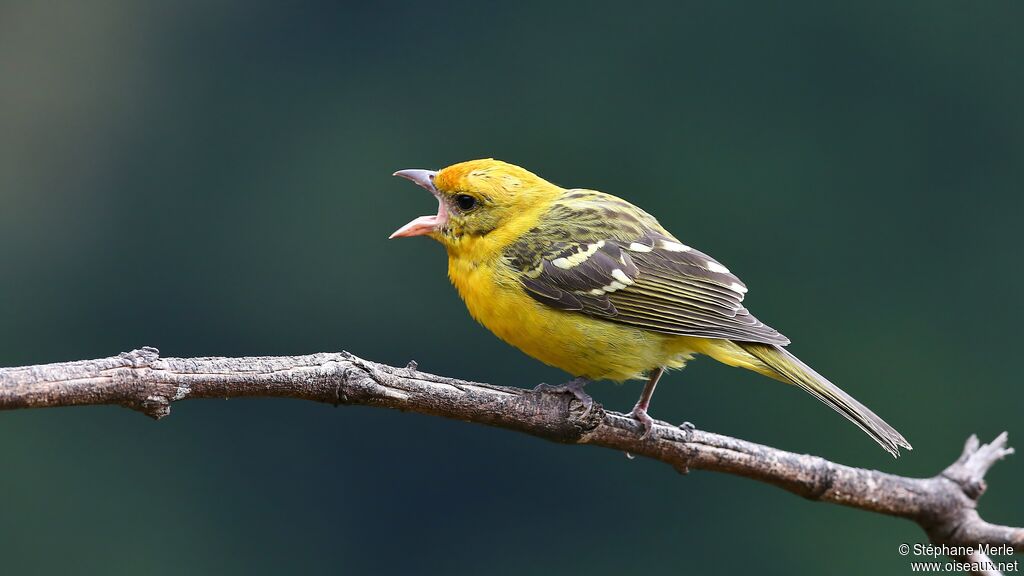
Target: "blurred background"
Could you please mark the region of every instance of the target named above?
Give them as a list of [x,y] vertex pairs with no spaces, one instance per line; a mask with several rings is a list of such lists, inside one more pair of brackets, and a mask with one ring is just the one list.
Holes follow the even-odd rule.
[[[1024,5],[1005,2],[808,3],[497,4],[165,2],[122,0],[81,3],[2,2],[0,21],[0,366],[103,357],[151,344],[165,356],[298,354],[345,349],[373,360],[402,365],[412,358],[429,372],[522,387],[568,379],[499,341],[472,321],[446,278],[444,250],[426,239],[386,241],[396,227],[436,207],[429,195],[389,174],[401,168],[437,168],[471,158],[494,157],[520,164],[563,186],[595,188],[621,195],[653,213],[685,242],[713,254],[747,281],[751,311],[792,338],[792,350],[886,418],[914,444],[916,450],[895,462],[856,428],[796,389],[703,359],[662,381],[651,414],[782,448],[906,475],[933,475],[954,460],[969,433],[989,439],[1006,428],[1021,443],[1023,394],[1018,367],[1024,281],[1019,236],[1024,178]],[[808,501],[752,481],[702,471],[682,477],[667,466],[605,450],[556,445],[524,435],[412,414],[279,399],[183,402],[158,424],[132,411],[109,406],[0,413],[0,558],[8,574],[362,574],[682,573],[849,574],[909,572],[896,546],[925,538],[910,522]],[[1022,524],[1024,456],[995,466],[980,511],[990,521]],[[602,383],[589,389],[608,409],[629,410],[642,386]]]

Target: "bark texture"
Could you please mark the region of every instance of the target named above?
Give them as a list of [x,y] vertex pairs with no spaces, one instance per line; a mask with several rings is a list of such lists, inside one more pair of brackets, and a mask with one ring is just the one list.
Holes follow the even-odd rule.
[[[597,403],[588,415],[571,395],[551,394],[442,377],[418,371],[414,363],[402,369],[368,361],[346,352],[298,356],[223,358],[161,358],[156,349],[148,347],[104,359],[0,369],[0,410],[102,404],[122,405],[158,419],[169,414],[172,402],[193,398],[288,397],[340,405],[355,404],[417,412],[515,430],[557,442],[601,446],[659,460],[686,474],[691,469],[715,471],[753,478],[807,498],[905,518],[920,525],[933,543],[951,546],[1005,545],[1019,552],[1024,550],[1024,529],[987,523],[976,513],[977,502],[986,489],[984,475],[994,463],[1012,453],[1005,431],[988,444],[981,444],[975,435],[968,439],[958,460],[932,478],[911,478],[837,464],[816,456],[797,454],[709,432],[657,422],[648,438],[641,438],[641,425],[626,415],[605,410]],[[960,558],[964,561],[985,558],[982,554]]]

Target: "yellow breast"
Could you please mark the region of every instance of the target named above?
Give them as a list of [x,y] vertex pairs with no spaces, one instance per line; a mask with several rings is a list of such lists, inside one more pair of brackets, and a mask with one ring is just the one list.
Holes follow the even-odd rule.
[[699,345],[690,338],[659,334],[591,317],[584,314],[553,309],[529,297],[521,286],[515,272],[498,261],[482,262],[449,253],[449,275],[472,316],[500,338],[534,358],[572,374],[592,379],[608,379],[618,381],[641,377],[643,373],[660,366],[681,367]]

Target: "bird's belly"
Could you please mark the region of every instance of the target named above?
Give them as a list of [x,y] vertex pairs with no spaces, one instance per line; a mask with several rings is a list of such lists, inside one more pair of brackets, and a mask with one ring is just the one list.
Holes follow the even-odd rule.
[[450,276],[473,317],[503,340],[538,360],[566,371],[573,375],[594,379],[624,380],[641,377],[644,372],[660,366],[681,367],[694,351],[687,338],[660,334],[591,317],[581,313],[561,311],[545,306],[527,295],[516,278],[508,277],[484,267],[466,269],[450,262]]

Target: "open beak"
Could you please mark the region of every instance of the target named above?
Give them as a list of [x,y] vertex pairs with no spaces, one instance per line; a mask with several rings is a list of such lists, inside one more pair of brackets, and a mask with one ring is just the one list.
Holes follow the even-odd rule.
[[447,208],[433,182],[437,172],[428,170],[416,169],[398,170],[393,175],[410,180],[433,194],[438,199],[438,210],[436,215],[421,216],[411,221],[397,230],[389,236],[389,239],[423,235],[427,235],[442,228],[448,222],[448,213]]

